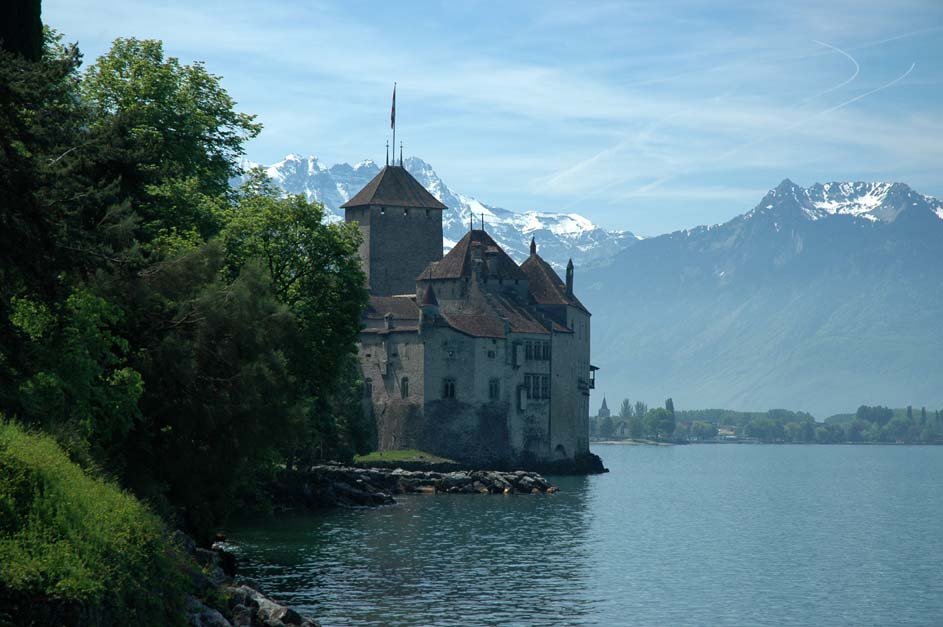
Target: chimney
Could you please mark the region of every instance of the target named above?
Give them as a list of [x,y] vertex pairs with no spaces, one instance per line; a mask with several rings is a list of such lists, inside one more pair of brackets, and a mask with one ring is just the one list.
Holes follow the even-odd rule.
[[573,265],[572,259],[569,259],[566,269],[566,295],[571,298],[573,297],[574,266]]

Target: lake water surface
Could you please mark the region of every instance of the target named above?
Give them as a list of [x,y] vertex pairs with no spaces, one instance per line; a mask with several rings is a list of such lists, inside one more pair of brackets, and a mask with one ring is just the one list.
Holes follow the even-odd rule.
[[398,497],[400,504],[382,509],[340,510],[322,514],[269,519],[231,531],[243,575],[255,579],[267,593],[320,620],[327,627],[354,626],[761,625],[943,625],[943,447],[703,445],[666,447],[599,445],[594,448],[612,472],[602,476],[553,478],[563,491],[549,496],[447,495]]

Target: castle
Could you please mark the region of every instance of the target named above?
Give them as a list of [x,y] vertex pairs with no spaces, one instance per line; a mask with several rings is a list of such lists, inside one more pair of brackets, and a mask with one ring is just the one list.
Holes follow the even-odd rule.
[[589,453],[589,396],[596,368],[590,364],[590,313],[574,294],[573,261],[567,265],[565,283],[540,255],[532,239],[529,258],[518,266],[484,229],[472,229],[443,257],[442,204],[400,165],[388,165],[344,206],[346,222],[357,222],[363,239],[359,251],[371,295],[358,348],[363,380],[364,408],[376,419],[379,451],[414,448],[465,462],[526,465],[578,459]]

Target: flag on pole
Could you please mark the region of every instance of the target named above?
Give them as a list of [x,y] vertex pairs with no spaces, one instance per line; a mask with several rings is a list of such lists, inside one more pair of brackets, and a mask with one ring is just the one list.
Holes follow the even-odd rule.
[[396,83],[394,83],[394,86],[392,98],[391,119],[391,128],[395,128],[396,103]]

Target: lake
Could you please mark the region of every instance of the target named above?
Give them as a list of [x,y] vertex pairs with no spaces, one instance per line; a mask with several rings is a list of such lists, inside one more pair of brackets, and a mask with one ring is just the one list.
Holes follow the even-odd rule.
[[325,627],[374,626],[741,625],[942,625],[943,614],[943,447],[895,446],[745,445],[633,446],[594,445],[611,472],[602,476],[553,478],[561,493],[536,496],[463,495],[405,496],[395,506],[270,519],[231,530],[242,574],[257,581],[266,593],[320,620]]

